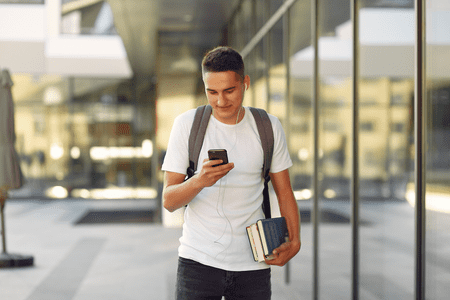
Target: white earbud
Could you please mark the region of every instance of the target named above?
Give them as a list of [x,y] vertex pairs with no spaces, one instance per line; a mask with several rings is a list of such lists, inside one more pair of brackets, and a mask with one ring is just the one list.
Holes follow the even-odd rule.
[[247,84],[245,84],[245,90],[249,89],[247,88]]

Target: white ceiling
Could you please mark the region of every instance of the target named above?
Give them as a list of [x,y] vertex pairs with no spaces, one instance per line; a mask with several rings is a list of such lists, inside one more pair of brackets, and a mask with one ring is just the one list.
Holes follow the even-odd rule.
[[170,43],[174,42],[181,46],[186,43],[196,49],[214,47],[220,40],[220,33],[230,14],[233,1],[227,0],[140,0],[107,0],[113,12],[116,30],[123,40],[130,63],[135,74],[147,76],[154,74],[157,61],[159,47],[163,47],[164,39],[158,39],[158,34],[171,36]]

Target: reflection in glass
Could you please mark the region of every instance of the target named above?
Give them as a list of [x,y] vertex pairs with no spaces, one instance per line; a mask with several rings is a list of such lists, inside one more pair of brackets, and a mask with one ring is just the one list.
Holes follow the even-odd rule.
[[86,1],[62,0],[61,7],[61,34],[74,34],[78,35],[82,34],[89,35],[106,35],[117,34],[114,23],[113,13],[109,4],[105,1]]
[[[415,253],[414,232],[414,210],[405,200],[407,183],[412,177],[411,151],[413,136],[412,112],[414,89],[414,8],[396,8],[394,3],[389,7],[365,7],[360,10],[360,38],[361,68],[359,109],[360,121],[359,127],[360,149],[359,163],[360,167],[360,282],[361,295],[367,294],[389,299],[411,299],[414,294],[414,277],[415,273],[414,262]],[[365,0],[366,5],[372,4]]]
[[450,275],[448,260],[450,253],[448,245],[448,227],[450,219],[450,157],[449,153],[450,145],[450,74],[448,64],[450,60],[449,52],[450,38],[450,33],[444,29],[450,27],[450,6],[442,1],[429,1],[427,5],[427,51],[426,64],[428,68],[426,73],[427,79],[426,83],[428,92],[427,99],[427,112],[426,128],[427,132],[426,159],[426,195],[425,199],[426,205],[426,277],[426,287],[425,291],[426,299],[447,299],[450,292],[450,288],[446,280]]
[[145,103],[131,103],[130,84],[127,80],[104,78],[90,78],[64,79],[58,76],[43,75],[34,77],[18,73],[14,77],[16,84],[13,91],[16,104],[17,128],[17,145],[23,172],[28,184],[23,191],[15,191],[16,195],[27,197],[31,196],[28,191],[32,188],[32,196],[56,198],[76,197],[89,198],[105,198],[98,189],[117,188],[115,197],[140,197],[154,195],[154,191],[126,190],[128,188],[151,187],[151,158],[155,153],[152,139],[153,133],[151,106]]

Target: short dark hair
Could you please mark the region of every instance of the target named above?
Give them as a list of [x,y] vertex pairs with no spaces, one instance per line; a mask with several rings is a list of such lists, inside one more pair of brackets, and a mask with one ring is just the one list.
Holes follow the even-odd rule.
[[242,81],[245,77],[244,72],[245,70],[242,56],[235,50],[230,47],[223,46],[219,46],[207,52],[204,57],[202,61],[202,73],[213,72],[220,72],[233,71],[237,73],[241,78]]

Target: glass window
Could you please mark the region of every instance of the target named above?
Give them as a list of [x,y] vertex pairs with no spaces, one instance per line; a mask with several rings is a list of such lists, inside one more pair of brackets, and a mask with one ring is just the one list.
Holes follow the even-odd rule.
[[406,187],[412,173],[410,152],[412,132],[412,97],[414,93],[414,45],[414,9],[405,1],[387,1],[383,4],[376,1],[360,1],[361,7],[359,12],[360,52],[360,75],[359,82],[360,106],[359,110],[360,128],[359,142],[360,202],[360,296],[370,295],[386,299],[412,299],[414,294],[415,254],[414,227],[414,209],[405,199]]
[[[313,242],[312,205],[313,187],[312,182],[314,153],[313,152],[313,135],[312,84],[312,65],[297,67],[295,59],[297,54],[310,47],[311,43],[310,39],[305,39],[305,35],[310,35],[311,25],[309,14],[305,14],[305,3],[298,1],[290,8],[290,34],[289,38],[291,47],[290,72],[288,76],[290,83],[290,98],[284,101],[285,95],[280,91],[280,87],[284,90],[286,85],[276,84],[275,78],[283,78],[284,72],[276,71],[282,60],[282,49],[278,50],[277,46],[271,46],[275,55],[272,59],[271,78],[272,85],[271,92],[272,109],[284,102],[289,102],[289,109],[284,113],[289,114],[288,124],[284,123],[284,129],[289,128],[289,148],[293,162],[290,172],[293,190],[301,213],[301,228],[302,248],[300,254],[293,259],[292,266],[291,285],[296,287],[297,293],[293,299],[310,299],[313,292]],[[273,39],[281,39],[278,43],[282,45],[281,34],[276,33],[283,28],[280,22],[280,29],[275,29],[272,34]]]
[[[132,92],[133,84],[129,81],[120,79],[102,78],[62,78],[58,76],[43,75],[33,78],[23,75],[14,75],[14,80],[21,85],[22,89],[34,90],[34,93],[25,93],[14,88],[13,93],[16,104],[17,125],[16,130],[18,144],[17,149],[22,161],[22,170],[29,183],[38,186],[32,191],[40,196],[60,197],[49,193],[52,186],[62,186],[68,190],[64,197],[85,198],[116,198],[154,197],[154,190],[150,191],[152,185],[151,158],[153,154],[154,118],[150,118],[153,108],[150,100],[151,92],[143,93],[145,99],[133,99]],[[130,187],[140,187],[139,194],[131,193]],[[107,188],[120,188],[113,194],[107,192]],[[43,85],[46,88],[35,88]]]
[[70,34],[103,35],[117,34],[114,24],[114,19],[112,10],[107,1],[99,1],[89,2],[79,5],[72,5],[76,0],[61,0],[61,33],[66,34]]
[[319,152],[317,153],[319,160],[318,175],[319,199],[319,296],[324,299],[351,299],[352,249],[352,240],[350,218],[351,214],[350,205],[350,187],[352,159],[353,155],[351,151],[352,140],[351,89],[351,53],[348,53],[347,47],[351,45],[351,38],[343,28],[348,27],[349,22],[346,15],[330,14],[332,10],[340,11],[339,6],[348,7],[350,2],[342,1],[339,5],[335,3],[319,7],[319,39],[318,43],[319,61],[319,104]]
[[[294,258],[292,280],[301,294],[295,294],[295,298],[308,298],[312,295],[313,247],[313,229],[311,223],[314,169],[314,155],[318,157],[319,203],[319,296],[325,299],[349,299],[352,292],[352,271],[351,190],[353,150],[352,91],[353,35],[350,7],[351,1],[334,1],[320,7],[319,70],[319,129],[318,152],[314,154],[313,85],[313,62],[314,50],[311,44],[311,3],[297,1],[290,9],[289,51],[291,55],[288,69],[283,56],[287,52],[283,40],[286,28],[280,19],[246,60],[252,72],[254,90],[252,103],[264,107],[283,122],[294,166],[290,169],[293,189],[302,213],[302,247],[301,256]],[[410,299],[414,297],[415,259],[415,225],[413,172],[414,142],[413,132],[415,17],[414,0],[399,1],[395,0],[377,1],[360,0],[359,23],[359,61],[358,96],[359,118],[358,128],[359,199],[360,216],[359,231],[360,247],[359,292],[361,298]],[[450,292],[444,280],[450,276],[443,263],[447,254],[446,247],[445,222],[450,211],[445,204],[450,190],[450,158],[448,151],[450,136],[450,116],[447,108],[450,104],[449,61],[447,48],[450,43],[450,36],[446,30],[450,25],[450,7],[445,1],[435,0],[427,3],[427,88],[428,93],[427,106],[427,245],[427,299],[444,299]],[[283,1],[264,1],[271,17]],[[251,26],[243,25],[245,33],[251,32]],[[260,72],[258,62],[260,58],[265,69]],[[244,37],[240,45],[242,50],[248,40]],[[235,18],[243,24],[242,13],[241,18]]]
[[448,233],[448,224],[450,209],[450,156],[449,152],[450,146],[450,80],[449,65],[450,57],[449,53],[450,37],[449,31],[444,29],[450,27],[450,5],[445,1],[427,1],[427,12],[426,17],[427,31],[427,47],[426,62],[427,66],[426,79],[428,94],[426,101],[428,105],[427,122],[427,135],[426,158],[427,162],[426,177],[426,265],[426,291],[426,299],[446,299],[450,292],[450,288],[446,281],[450,274],[450,269],[447,264],[448,258],[450,254],[447,241]]

